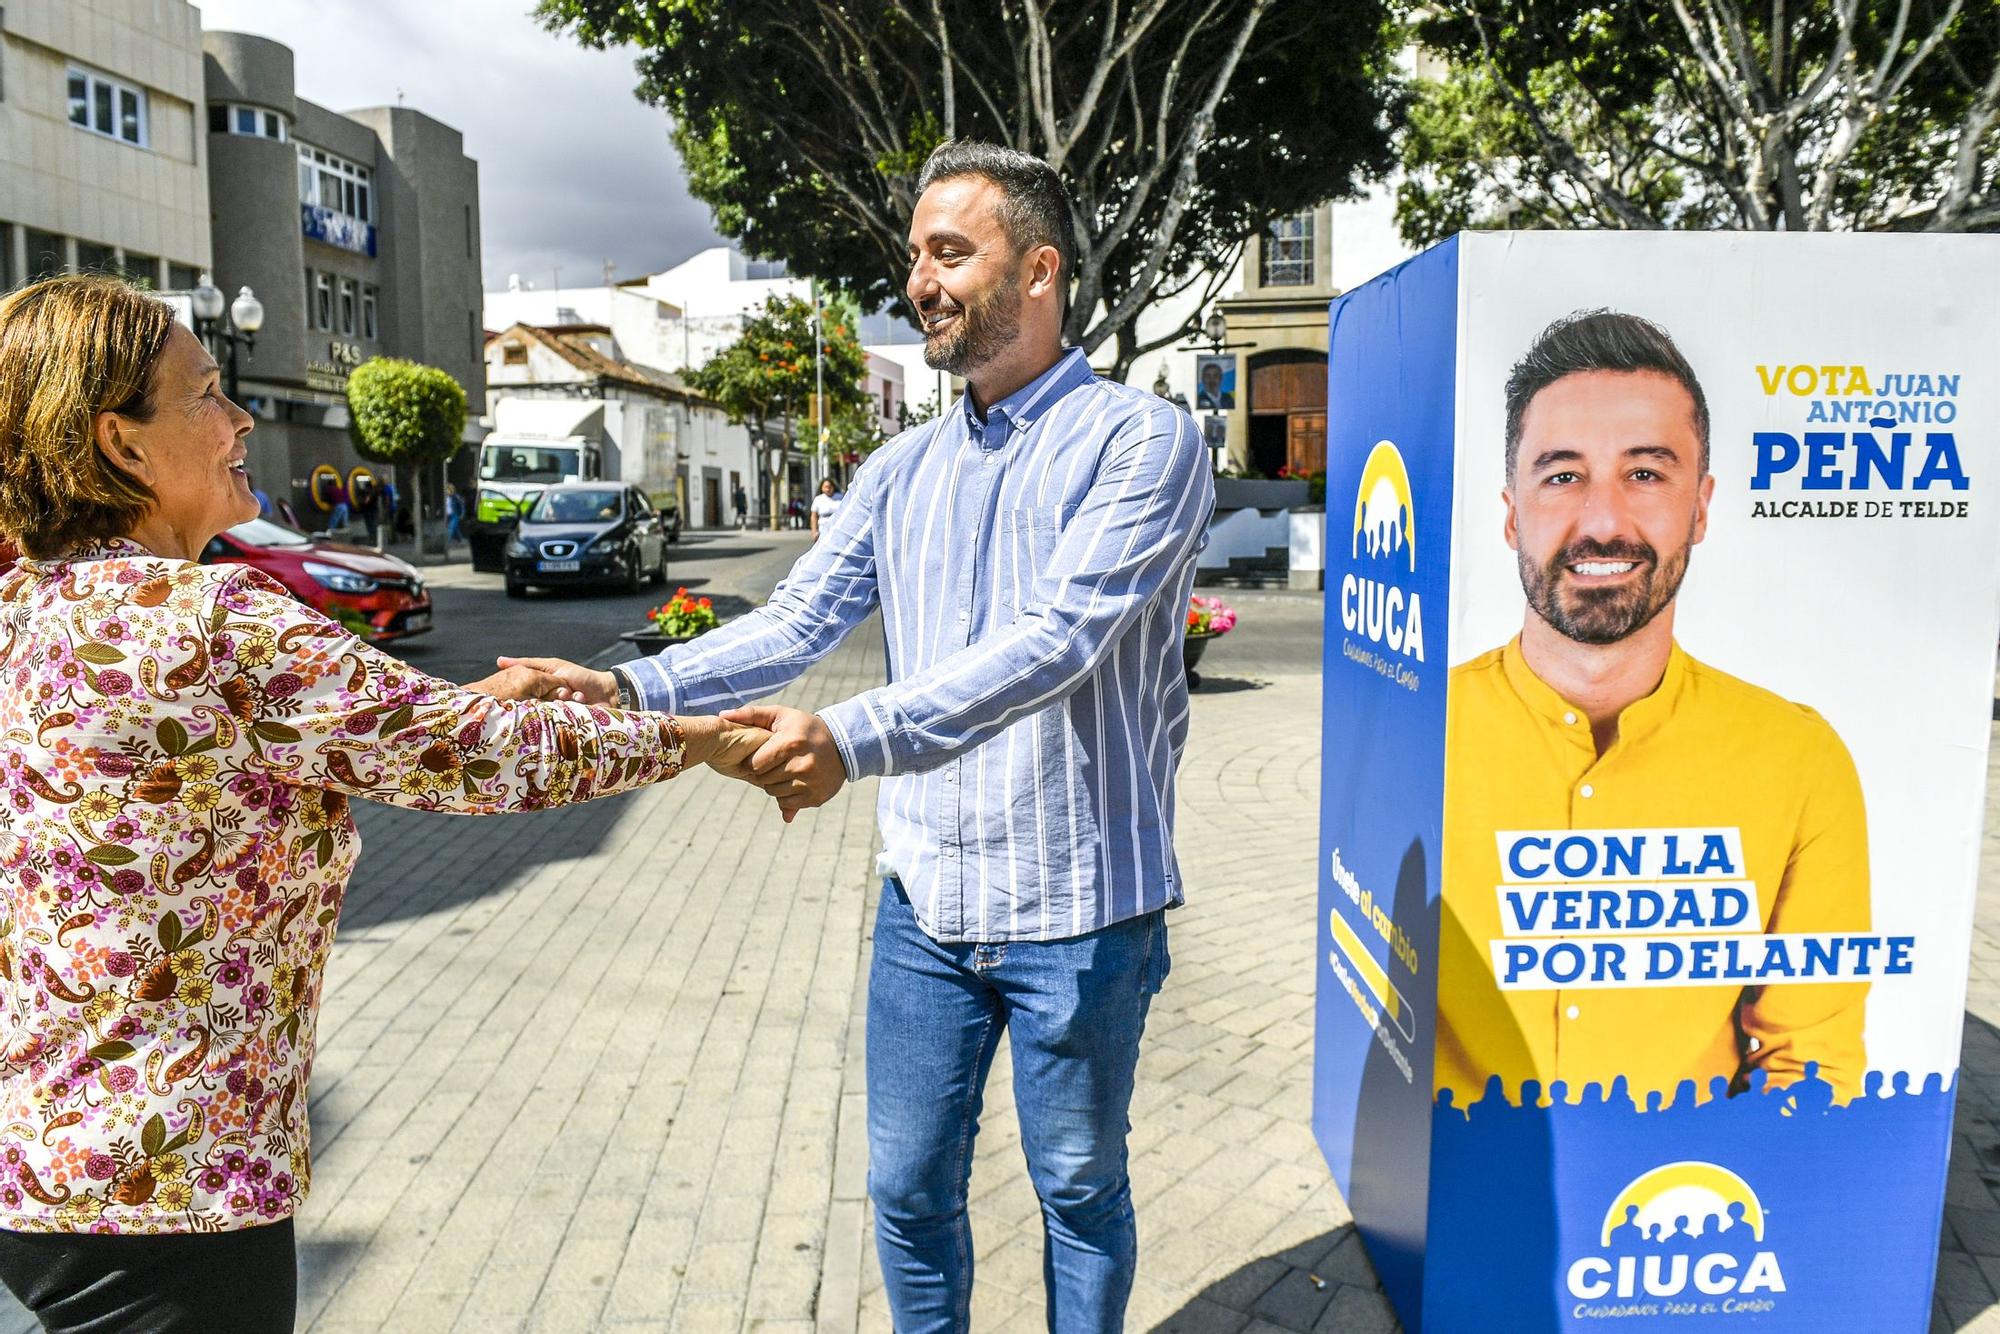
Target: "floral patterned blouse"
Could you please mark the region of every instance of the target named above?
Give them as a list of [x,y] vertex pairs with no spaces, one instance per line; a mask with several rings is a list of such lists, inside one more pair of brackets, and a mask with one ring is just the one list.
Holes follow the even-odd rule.
[[674,775],[682,758],[662,715],[626,714],[571,703],[502,703],[427,676],[363,644],[251,568],[168,561],[122,540],[63,560],[25,562],[0,584],[0,1176],[0,1228],[29,1231],[190,1232],[253,1226],[291,1215],[309,1187],[307,1096],[323,970],[360,842],[346,804],[351,796],[462,814],[536,809],[610,794]]

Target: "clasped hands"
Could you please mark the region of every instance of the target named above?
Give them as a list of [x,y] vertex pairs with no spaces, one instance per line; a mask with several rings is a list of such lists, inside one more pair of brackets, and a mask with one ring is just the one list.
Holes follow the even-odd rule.
[[[719,772],[754,785],[775,799],[785,822],[790,823],[799,812],[825,804],[843,787],[847,774],[831,732],[817,715],[785,706],[757,705],[724,711],[714,723],[714,736],[683,718],[692,762],[705,762]],[[557,658],[498,658],[500,671],[470,687],[503,699],[539,698],[615,706],[619,695],[613,675]]]

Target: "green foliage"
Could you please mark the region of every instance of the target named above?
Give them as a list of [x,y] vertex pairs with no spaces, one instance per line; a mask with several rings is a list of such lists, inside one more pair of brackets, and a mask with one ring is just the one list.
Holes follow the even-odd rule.
[[1141,347],[1132,332],[1143,311],[1227,273],[1246,238],[1276,218],[1352,193],[1392,164],[1390,129],[1400,98],[1392,53],[1402,40],[1386,0],[1165,0],[1126,8],[1079,0],[993,5],[987,0],[860,0],[802,5],[790,0],[537,0],[540,20],[592,47],[627,45],[636,50],[640,97],[668,112],[691,192],[714,209],[718,227],[748,250],[841,285],[871,311],[894,302],[905,315],[906,235],[919,171],[930,150],[949,135],[1003,143],[1055,162],[1077,202],[1079,262],[1067,336],[1088,351],[1113,341],[1119,366],[1192,330],[1176,329]]
[[2000,0],[1855,0],[1854,5],[1760,5],[1747,0],[1449,0],[1426,6],[1416,31],[1423,48],[1443,61],[1439,75],[1419,81],[1401,146],[1405,178],[1398,192],[1398,223],[1406,240],[1425,245],[1466,227],[1554,227],[1824,229],[1979,229],[2000,226]]
[[440,369],[405,360],[379,357],[364,362],[347,377],[350,440],[361,457],[379,464],[421,465],[446,461],[461,447],[467,409],[465,391],[454,378]]
[[[756,424],[783,421],[788,441],[793,438],[796,419],[804,413],[818,382],[813,349],[813,312],[810,304],[796,297],[771,295],[761,312],[747,320],[737,339],[702,366],[684,374],[689,387],[720,404],[732,421]],[[865,401],[866,356],[857,339],[850,312],[829,308],[825,313],[822,343],[823,381],[829,404],[834,410]]]

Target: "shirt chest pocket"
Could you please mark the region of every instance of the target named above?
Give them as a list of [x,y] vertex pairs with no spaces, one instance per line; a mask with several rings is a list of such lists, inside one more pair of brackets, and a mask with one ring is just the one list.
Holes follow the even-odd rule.
[[1036,593],[1036,581],[1051,574],[1055,553],[1075,505],[1051,505],[1009,509],[1001,512],[1001,568],[998,572],[998,598],[1005,620],[1015,620],[1043,605],[1043,598]]

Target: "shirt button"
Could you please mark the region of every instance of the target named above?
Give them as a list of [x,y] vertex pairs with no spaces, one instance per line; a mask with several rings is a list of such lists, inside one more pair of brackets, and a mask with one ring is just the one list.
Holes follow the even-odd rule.
[[1576,724],[1578,720],[1578,715],[1572,711],[1564,712],[1563,719],[1565,724],[1572,725]]
[[1588,784],[1584,784],[1579,788],[1580,795],[1584,798],[1591,798],[1594,794],[1594,789],[1592,785]]
[[1567,1018],[1574,1020],[1578,1018],[1580,1013],[1579,1007],[1572,1005],[1566,1008],[1565,1014]]
[[958,614],[958,618],[961,623],[969,622],[970,616],[969,611],[961,610]]

